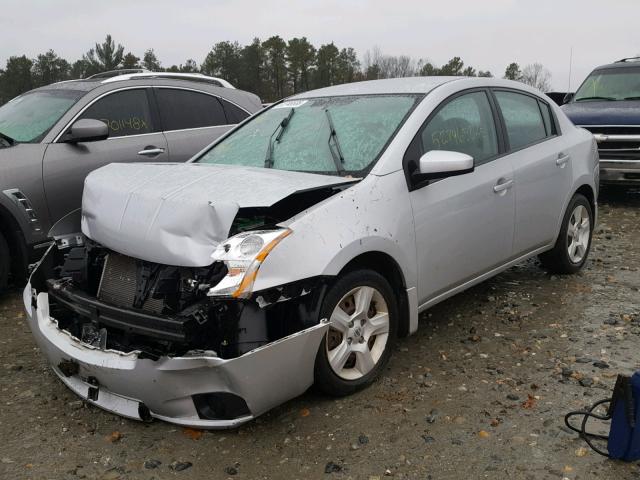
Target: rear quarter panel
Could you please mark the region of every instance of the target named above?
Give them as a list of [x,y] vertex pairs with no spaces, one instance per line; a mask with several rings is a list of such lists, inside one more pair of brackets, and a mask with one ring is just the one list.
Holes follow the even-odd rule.
[[[589,131],[575,126],[558,106],[554,106],[554,111],[560,127],[565,148],[571,156],[572,181],[572,185],[569,191],[565,192],[565,198],[563,208],[557,224],[556,232],[559,233],[563,217],[567,207],[571,199],[577,190],[584,185],[588,185],[594,193],[597,206],[599,157],[596,142],[593,136]],[[598,214],[596,210],[594,217]]]
[[219,126],[207,127],[184,130],[166,131],[164,134],[167,140],[169,151],[169,161],[174,162],[185,162],[194,156],[198,152],[199,152],[233,127],[235,125],[221,125]]

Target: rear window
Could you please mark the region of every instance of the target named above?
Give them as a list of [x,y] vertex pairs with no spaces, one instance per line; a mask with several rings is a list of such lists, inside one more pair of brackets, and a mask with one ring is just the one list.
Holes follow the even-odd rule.
[[42,90],[29,92],[15,98],[0,108],[0,132],[18,142],[31,143],[39,142],[58,121],[86,92],[71,90],[57,90]]
[[157,88],[156,92],[163,128],[166,131],[208,127],[228,124],[225,112],[218,98],[207,94],[185,90],[162,88]]
[[544,139],[547,135],[545,125],[537,99],[531,96],[512,92],[500,91],[496,91],[495,95],[504,119],[509,141],[510,148],[513,150],[519,149]]
[[553,122],[553,118],[551,114],[550,108],[552,108],[547,104],[543,102],[538,101],[543,118],[547,135],[549,136],[554,135],[557,133]]
[[239,123],[248,117],[250,114],[243,110],[239,107],[223,99],[221,99],[226,114],[227,120],[229,124],[234,124]]

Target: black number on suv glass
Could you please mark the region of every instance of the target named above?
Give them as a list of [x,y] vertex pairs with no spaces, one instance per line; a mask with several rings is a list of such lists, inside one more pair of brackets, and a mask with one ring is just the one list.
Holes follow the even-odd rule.
[[80,118],[96,119],[102,121],[109,126],[109,137],[116,137],[149,133],[154,131],[146,90],[140,89],[134,90],[126,90],[107,95],[96,102],[85,111]]

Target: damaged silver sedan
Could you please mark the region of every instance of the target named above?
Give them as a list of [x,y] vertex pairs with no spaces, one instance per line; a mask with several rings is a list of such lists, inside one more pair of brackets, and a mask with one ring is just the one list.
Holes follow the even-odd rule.
[[81,215],[64,219],[52,232],[56,242],[37,265],[23,294],[32,334],[58,376],[72,390],[92,404],[127,417],[148,421],[155,418],[199,428],[229,428],[248,421],[314,385],[332,395],[346,395],[372,383],[386,366],[397,338],[416,331],[419,312],[535,254],[547,269],[560,273],[577,273],[587,260],[597,209],[598,152],[590,134],[575,127],[547,97],[524,85],[503,80],[437,77],[387,80],[343,85],[297,95],[256,114],[203,151],[187,164],[112,164],[91,173],[86,180]]

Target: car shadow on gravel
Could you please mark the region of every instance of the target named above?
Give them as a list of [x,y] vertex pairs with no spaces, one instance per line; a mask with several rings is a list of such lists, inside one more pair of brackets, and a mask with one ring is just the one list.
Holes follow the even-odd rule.
[[617,186],[602,186],[599,193],[599,198],[598,200],[600,204],[605,204],[614,207],[640,207],[640,188],[625,187]]

